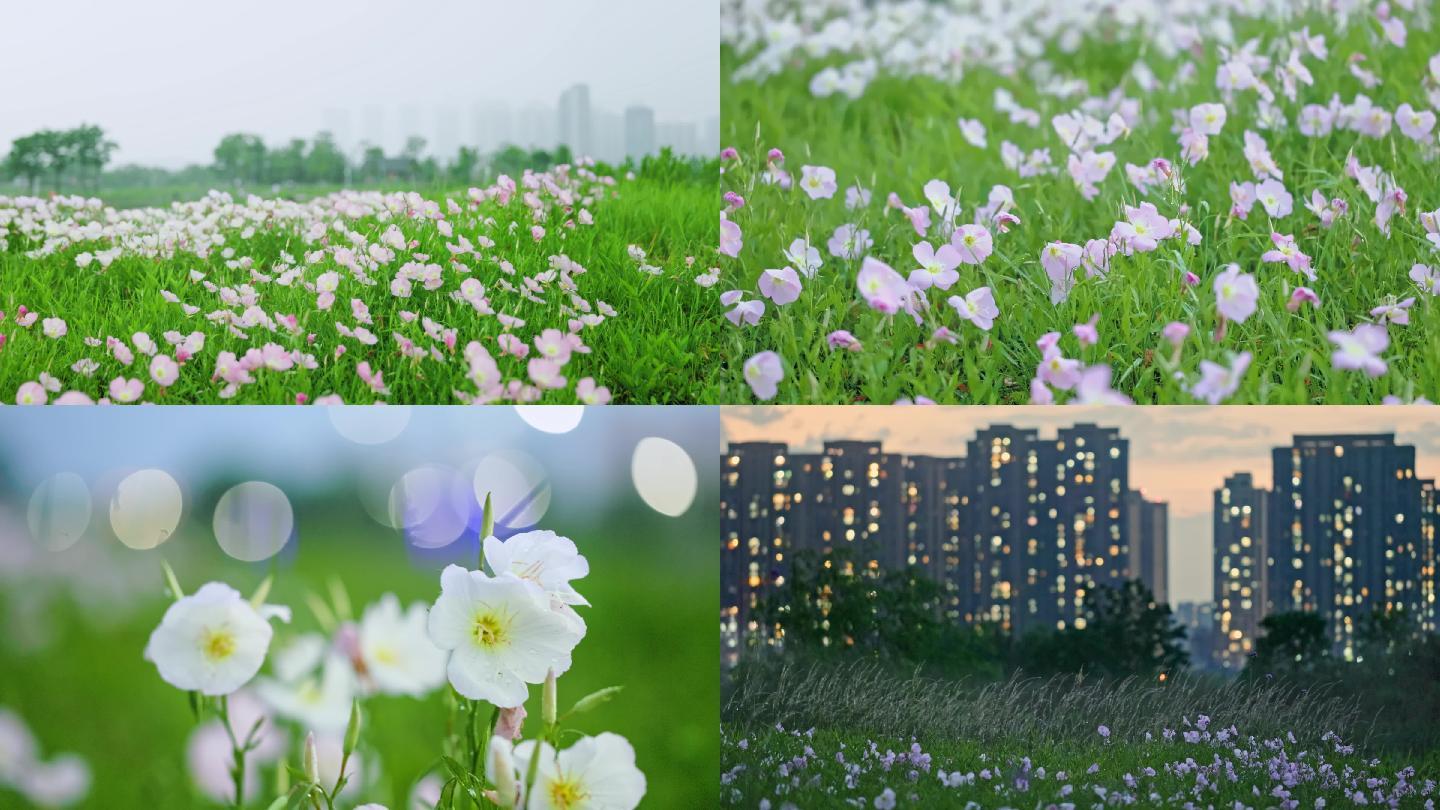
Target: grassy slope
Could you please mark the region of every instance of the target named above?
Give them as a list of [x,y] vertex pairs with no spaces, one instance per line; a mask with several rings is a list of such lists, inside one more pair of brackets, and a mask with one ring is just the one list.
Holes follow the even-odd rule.
[[[1144,798],[1152,789],[1165,798],[1195,786],[1193,774],[1182,780],[1163,766],[1189,757],[1208,765],[1216,754],[1234,760],[1230,745],[1164,740],[1163,729],[1186,731],[1185,718],[1211,717],[1210,732],[1235,725],[1242,739],[1296,739],[1285,747],[1292,757],[1307,749],[1309,763],[1322,751],[1327,762],[1360,767],[1372,755],[1382,760],[1371,772],[1388,777],[1410,764],[1420,772],[1411,782],[1440,778],[1440,751],[1386,751],[1369,742],[1397,718],[1367,717],[1323,688],[1300,689],[1263,683],[1227,682],[1194,675],[1162,684],[1129,680],[1119,683],[1065,676],[1044,680],[1019,678],[997,683],[913,677],[870,663],[743,668],[730,677],[722,704],[722,773],[733,773],[733,780],[721,789],[722,802],[751,807],[762,798],[794,802],[801,808],[835,805],[850,797],[870,802],[888,786],[903,799],[915,792],[922,806],[1026,806],[1062,801],[1054,774],[1067,770],[1077,791],[1067,799],[1085,807],[1097,801],[1091,785],[1122,790],[1126,772],[1136,776],[1148,765],[1158,776],[1144,781]],[[889,771],[862,756],[873,739],[879,752],[907,752],[916,741],[933,757],[932,767],[911,785],[902,766]],[[1200,806],[1230,807],[1237,798],[1251,806],[1267,806],[1251,794],[1252,785],[1269,792],[1265,771],[1239,768],[1242,778],[1216,794],[1206,794]],[[1032,775],[1029,794],[997,793],[995,785],[1009,782],[1024,756],[1049,772],[1050,782]],[[935,771],[974,773],[999,767],[1008,775],[1004,780],[954,788],[941,787]],[[846,773],[835,759],[837,751],[864,769],[853,789],[845,789]],[[1340,755],[1322,737],[1333,730],[1357,750]],[[1310,807],[1319,792],[1313,785],[1300,788],[1301,807]],[[1112,732],[1108,742],[1097,734],[1102,723]],[[781,763],[789,763],[790,779],[779,774]],[[807,763],[797,770],[794,758],[804,756]],[[1336,807],[1336,792],[1323,794]],[[1100,770],[1092,776],[1085,773],[1095,763]]]
[[[713,295],[692,282],[715,248],[714,185],[704,183],[641,180],[622,185],[621,197],[595,207],[596,226],[574,229],[562,243],[554,234],[536,247],[523,228],[506,241],[503,219],[494,254],[510,259],[522,274],[543,272],[550,253],[564,252],[589,270],[578,282],[582,296],[612,304],[621,314],[584,334],[594,353],[576,356],[565,370],[570,388],[548,392],[545,402],[573,401],[575,381],[591,375],[621,403],[688,402],[705,376],[704,351],[717,343],[722,322]],[[226,269],[218,254],[203,262],[187,255],[163,262],[124,257],[107,270],[74,268],[75,249],[38,262],[21,256],[14,246],[0,257],[0,310],[12,315],[19,306],[66,319],[71,334],[57,342],[42,337],[38,324],[26,331],[8,320],[0,327],[10,338],[0,353],[0,397],[12,402],[19,386],[46,371],[95,398],[121,369],[100,350],[83,346],[83,335],[127,337],[142,330],[158,341],[165,330],[207,332],[206,347],[162,398],[138,361],[124,372],[147,382],[146,400],[170,404],[217,403],[220,384],[208,380],[219,351],[239,353],[268,339],[300,347],[301,340],[272,336],[248,344],[203,321],[203,314],[218,307],[218,300],[186,280],[189,269],[204,269],[217,284],[247,283],[248,273]],[[459,346],[479,337],[498,356],[493,339],[500,326],[447,296],[462,280],[449,273],[443,289],[397,300],[383,287],[368,288],[365,295],[380,343],[368,348],[335,333],[334,321],[352,322],[345,287],[331,312],[315,311],[313,295],[298,287],[259,286],[267,312],[298,313],[305,330],[320,335],[311,351],[320,363],[318,370],[256,375],[259,382],[244,387],[237,403],[287,404],[302,390],[312,398],[335,391],[348,402],[371,402],[376,398],[355,374],[355,364],[364,358],[383,371],[395,403],[452,404],[452,389],[474,392],[459,359],[443,367],[427,361],[414,371],[395,351],[392,330],[428,345],[418,323],[402,324],[395,313],[407,308],[459,330]],[[298,258],[303,251],[301,240],[259,235],[238,251],[267,269],[285,249]],[[565,327],[556,293],[548,307],[521,309],[530,324],[520,333],[527,337],[547,326]],[[631,243],[642,245],[666,273],[655,277],[638,271],[625,252]],[[203,310],[191,319],[158,295],[167,288]],[[71,364],[84,356],[102,360],[101,370],[88,380],[70,371]],[[524,361],[499,359],[508,377],[525,377]],[[447,255],[433,230],[424,249],[436,257]],[[497,272],[488,264],[474,273],[488,286]],[[331,358],[337,340],[350,350],[337,362]],[[696,268],[684,268],[685,256],[697,256]]]
[[[1201,246],[1117,260],[1107,281],[1082,280],[1065,303],[1052,307],[1038,254],[1045,243],[1103,237],[1123,214],[1120,204],[1140,201],[1124,174],[1125,162],[1143,165],[1158,155],[1177,160],[1179,149],[1169,129],[1171,109],[1220,99],[1213,85],[1217,57],[1212,48],[1198,63],[1197,79],[1177,93],[1144,94],[1131,82],[1125,86],[1154,120],[1109,147],[1118,159],[1095,201],[1086,204],[1063,169],[1067,154],[1048,122],[1072,104],[1041,96],[1029,83],[974,69],[960,84],[880,77],[858,101],[811,98],[806,85],[819,63],[758,83],[726,83],[723,97],[724,141],[740,148],[749,167],[731,173],[721,185],[745,194],[749,205],[735,216],[746,234],[740,260],[726,265],[724,285],[752,289],[762,269],[782,265],[781,249],[807,232],[827,263],[799,300],[730,338],[732,365],[707,392],[707,399],[749,400],[737,362],[764,349],[779,351],[789,366],[777,401],[889,403],[902,396],[926,395],[943,402],[1024,403],[1040,355],[1034,341],[1046,331],[1060,331],[1066,355],[1113,366],[1116,386],[1141,402],[1193,402],[1165,368],[1160,328],[1173,319],[1194,326],[1180,366],[1193,380],[1200,358],[1224,362],[1226,351],[1252,351],[1256,359],[1233,403],[1376,403],[1386,394],[1440,396],[1440,307],[1432,296],[1416,302],[1409,327],[1392,327],[1391,373],[1378,380],[1330,370],[1328,330],[1351,328],[1386,297],[1418,294],[1406,273],[1418,260],[1435,264],[1414,214],[1440,207],[1433,166],[1419,161],[1416,145],[1395,131],[1380,142],[1341,131],[1324,140],[1255,129],[1253,94],[1233,105],[1222,135],[1211,137],[1209,160],[1183,169],[1195,225],[1205,238]],[[894,190],[910,205],[922,203],[921,186],[932,178],[946,179],[960,196],[966,222],[996,183],[1012,187],[1023,223],[1008,235],[996,235],[996,253],[979,269],[961,266],[961,281],[948,293],[930,292],[934,310],[922,328],[903,316],[888,323],[858,300],[854,279],[860,262],[833,259],[823,247],[835,227],[858,216],[844,209],[843,193],[822,202],[754,183],[752,171],[772,145],[782,148],[794,176],[805,163],[833,166],[842,190],[857,181],[875,194],[863,221],[876,243],[870,252],[908,274],[915,233],[896,212],[881,216],[884,195]],[[1310,30],[1331,33],[1329,62],[1308,61],[1317,81],[1293,104],[1279,98],[1292,123],[1300,106],[1364,92],[1387,110],[1407,101],[1425,108],[1418,84],[1426,60],[1440,48],[1440,31],[1412,29],[1406,49],[1370,45],[1362,27],[1338,38],[1317,18]],[[1265,136],[1295,200],[1295,212],[1273,225],[1280,233],[1293,233],[1314,260],[1322,309],[1288,313],[1283,304],[1304,278],[1258,258],[1269,246],[1270,221],[1258,205],[1247,221],[1229,220],[1229,182],[1253,179],[1240,150],[1247,127]],[[1229,261],[1256,275],[1261,287],[1260,311],[1217,346],[1211,278]],[[1410,195],[1408,215],[1395,218],[1387,241],[1370,221],[1375,209],[1342,170],[1351,148],[1363,164],[1384,167]],[[1134,43],[1088,43],[1077,55],[1054,58],[1062,74],[1088,79],[1095,93],[1113,88],[1140,53]],[[978,330],[958,319],[943,299],[988,283],[1002,311],[987,348]],[[1048,146],[1060,175],[1022,180],[999,162],[998,144],[1006,138],[1028,151]],[[1350,217],[1326,232],[1302,205],[1314,188],[1350,201]],[[994,88],[1008,87],[1022,105],[1039,110],[1044,124],[1037,130],[1011,124],[991,109]],[[1385,80],[1368,92],[1342,66],[1351,51],[1372,54],[1366,65]],[[988,151],[966,144],[955,123],[959,116],[980,118],[989,129]],[[866,342],[859,355],[827,350],[822,336],[842,327]],[[1080,350],[1069,328],[1100,312],[1100,345]],[[916,347],[941,323],[962,334],[962,344],[928,351]],[[1177,282],[1185,268],[1202,276],[1200,287],[1186,292]],[[1241,26],[1238,39],[1287,29]],[[1154,191],[1149,199],[1172,216],[1176,206]],[[1163,78],[1174,70],[1157,56],[1147,62]],[[729,50],[721,59],[727,77],[738,61]]]
[[[595,607],[585,610],[588,634],[575,653],[573,670],[560,681],[562,707],[594,689],[619,684],[626,689],[610,703],[576,720],[575,726],[589,733],[611,730],[629,737],[648,780],[646,807],[696,807],[712,800],[712,786],[693,778],[694,773],[713,773],[718,759],[717,654],[708,637],[719,589],[713,566],[700,565],[693,550],[676,543],[645,544],[575,526],[571,532],[593,564],[582,590]],[[140,653],[166,605],[159,597],[157,568],[157,597],[117,627],[65,605],[51,615],[60,635],[41,653],[0,653],[0,703],[18,710],[40,737],[44,752],[77,751],[89,760],[95,779],[86,808],[181,810],[205,805],[189,788],[183,749],[193,724],[184,695],[163,683]],[[293,566],[281,569],[270,601],[294,606],[296,621],[287,630],[300,632],[316,628],[302,598],[309,590],[323,590],[331,575],[342,577],[357,608],[387,592],[396,592],[406,604],[413,600],[432,601],[438,592],[438,573],[420,570],[408,560],[397,537],[381,543],[374,528],[332,521],[324,532],[309,531]],[[379,748],[388,782],[365,798],[402,809],[411,783],[438,758],[447,718],[439,692],[422,702],[401,698],[378,698],[368,703],[368,745]],[[257,585],[264,571],[193,554],[180,561],[173,549],[167,553],[190,589],[209,576],[221,576],[246,593]],[[621,515],[637,536],[655,537],[649,516]],[[18,797],[0,790],[0,807],[17,807]],[[532,690],[531,716],[538,717],[538,690]]]

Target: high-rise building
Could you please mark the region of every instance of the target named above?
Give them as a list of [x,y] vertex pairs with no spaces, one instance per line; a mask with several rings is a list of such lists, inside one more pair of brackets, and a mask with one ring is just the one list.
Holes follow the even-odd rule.
[[566,145],[577,158],[591,155],[594,145],[592,138],[592,114],[590,102],[589,87],[583,83],[574,85],[563,92],[560,98],[557,121],[558,143]]
[[1217,643],[1214,612],[1215,606],[1210,602],[1181,602],[1176,607],[1174,617],[1177,623],[1186,630],[1185,644],[1189,653],[1192,666],[1209,669],[1213,663],[1212,653]]
[[722,597],[721,608],[722,636],[733,653],[744,638],[770,638],[770,633],[756,624],[750,615],[758,601],[784,581],[788,541],[786,520],[791,498],[791,476],[785,444],[764,442],[730,444],[729,450],[721,459],[721,551]]
[[1273,492],[1269,506],[1270,536],[1267,545],[1267,596],[1270,612],[1297,610],[1318,612],[1337,651],[1350,661],[1359,623],[1378,611],[1404,611],[1413,617],[1421,613],[1421,484],[1415,473],[1415,449],[1395,443],[1393,434],[1295,436],[1292,446],[1273,449]]
[[1141,490],[1131,490],[1126,497],[1126,511],[1130,544],[1130,558],[1128,567],[1132,577],[1142,580],[1153,595],[1157,603],[1168,603],[1168,503],[1147,500]]
[[[1017,629],[1039,610],[1039,601],[1052,602],[1054,586],[1048,581],[1051,559],[1043,559],[1049,552],[1042,552],[1039,519],[1047,507],[1039,482],[1041,444],[1036,430],[1000,425],[980,429],[967,445],[969,473],[963,495],[969,501],[968,520],[962,518],[958,556],[962,559],[955,576],[959,600],[959,618],[966,623],[996,623],[1007,629]],[[1018,608],[1022,584],[1033,587],[1034,595],[1023,610]]]
[[644,106],[630,106],[625,113],[625,155],[637,161],[657,151],[654,110]]
[[1213,652],[1216,662],[1224,669],[1237,671],[1243,668],[1259,635],[1261,619],[1266,615],[1266,549],[1269,491],[1256,486],[1251,473],[1243,472],[1229,476],[1213,495],[1212,519],[1213,527],[1214,597],[1217,645]]
[[1437,561],[1437,557],[1440,553],[1440,542],[1437,538],[1437,525],[1440,521],[1440,495],[1437,491],[1435,480],[1420,481],[1421,500],[1420,509],[1419,623],[1421,631],[1433,633],[1440,631],[1440,604],[1437,600]]

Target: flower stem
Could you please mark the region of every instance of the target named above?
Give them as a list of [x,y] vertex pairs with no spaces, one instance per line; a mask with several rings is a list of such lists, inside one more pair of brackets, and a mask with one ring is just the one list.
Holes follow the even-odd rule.
[[237,738],[231,725],[228,709],[228,696],[221,696],[219,704],[219,714],[231,745],[233,762],[231,772],[234,783],[234,792],[235,798],[234,807],[238,810],[244,807],[244,785],[246,752],[242,747]]

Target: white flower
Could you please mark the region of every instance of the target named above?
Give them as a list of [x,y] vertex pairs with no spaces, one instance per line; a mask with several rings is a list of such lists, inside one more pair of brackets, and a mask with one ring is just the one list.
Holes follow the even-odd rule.
[[91,772],[85,760],[76,754],[60,754],[48,762],[36,763],[20,778],[19,790],[33,803],[42,807],[61,807],[76,804],[83,800],[89,792],[91,781]]
[[[558,753],[547,743],[543,743],[535,780],[530,795],[522,798],[522,804],[529,810],[631,810],[639,804],[646,791],[646,776],[635,766],[635,750],[623,736],[608,732],[592,737],[583,737],[572,746]],[[490,745],[507,747],[516,770],[515,776],[522,788],[536,742],[530,739],[510,749],[510,741],[495,737]],[[487,762],[487,775],[493,783],[499,781],[492,765],[507,759],[503,754]]]
[[365,671],[379,691],[389,694],[403,694],[419,697],[443,685],[446,678],[446,653],[433,644],[426,633],[427,609],[423,603],[414,603],[402,614],[399,599],[393,594],[385,594],[378,602],[367,607],[360,622],[358,634],[359,652]]
[[212,582],[204,585],[196,593],[180,598],[168,608],[160,624],[151,635],[144,653],[145,658],[155,663],[163,680],[179,689],[215,696],[230,694],[251,680],[263,664],[273,633],[267,619],[271,615],[289,621],[288,609],[266,606],[257,610],[234,589],[222,583]]
[[536,585],[507,571],[493,577],[451,564],[441,573],[442,592],[428,614],[428,635],[437,646],[450,652],[447,669],[450,682],[463,697],[487,701],[501,708],[514,708],[524,703],[528,693],[526,685],[542,683],[550,669],[562,674],[571,664],[571,652],[585,634],[584,626],[572,617],[552,610],[548,596]]
[[570,585],[570,580],[583,578],[589,574],[588,560],[579,553],[573,541],[550,531],[531,531],[514,535],[504,542],[493,536],[484,539],[484,556],[492,571],[498,574],[508,571],[523,579],[532,581],[559,603],[566,605],[586,605],[590,604]]
[[38,756],[36,740],[26,723],[14,712],[7,708],[0,707],[0,784],[15,784],[21,775],[37,761]]
[[255,690],[260,699],[279,716],[294,721],[303,727],[320,732],[344,733],[347,725],[356,688],[355,675],[349,664],[341,655],[328,655],[321,671],[293,681],[285,681],[274,678],[261,678],[256,681]]

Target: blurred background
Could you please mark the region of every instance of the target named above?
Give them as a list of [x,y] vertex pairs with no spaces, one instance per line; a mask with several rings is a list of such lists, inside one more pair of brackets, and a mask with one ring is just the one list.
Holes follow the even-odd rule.
[[[708,408],[589,408],[554,406],[466,408],[387,407],[333,408],[10,409],[0,426],[0,807],[188,808],[215,803],[202,785],[213,770],[184,693],[164,683],[141,652],[169,603],[160,560],[173,566],[187,594],[208,580],[223,580],[247,595],[274,573],[270,602],[292,606],[295,621],[278,627],[270,659],[289,637],[321,628],[309,600],[335,602],[332,583],[341,582],[356,615],[387,592],[429,605],[439,593],[438,572],[448,563],[477,566],[481,500],[492,494],[500,537],[537,526],[571,537],[590,562],[591,575],[575,584],[594,607],[580,609],[589,629],[560,685],[562,708],[596,688],[624,685],[618,698],[571,724],[588,733],[614,731],[630,739],[650,785],[642,807],[691,807],[713,801],[713,784],[694,778],[718,766],[718,652],[713,640],[713,612],[720,596],[716,536],[718,417]],[[408,808],[440,753],[447,717],[441,689],[423,700],[382,696],[368,699],[362,800]],[[272,765],[250,805],[265,807],[274,796]],[[298,763],[299,730],[290,729],[286,759]]]

